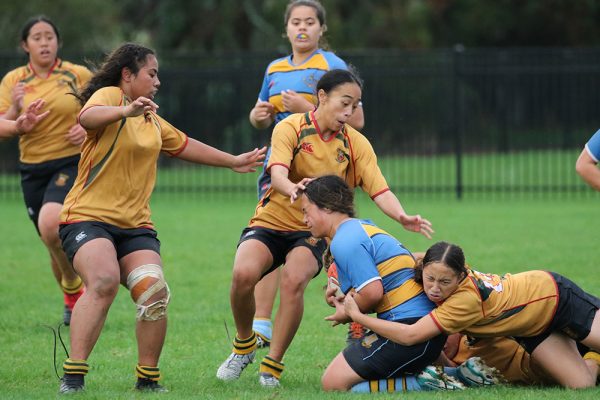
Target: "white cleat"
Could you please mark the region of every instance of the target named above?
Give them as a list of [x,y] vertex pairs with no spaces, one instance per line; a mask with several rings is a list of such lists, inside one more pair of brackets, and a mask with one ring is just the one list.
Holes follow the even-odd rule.
[[464,390],[465,386],[460,382],[454,378],[445,374],[443,371],[442,367],[428,366],[423,369],[423,371],[416,376],[417,381],[423,390]]
[[276,388],[280,386],[280,383],[278,378],[269,373],[264,373],[264,372],[259,374],[259,382],[262,387],[271,388]]
[[253,351],[249,353],[244,355],[233,353],[221,364],[216,374],[216,377],[221,380],[226,381],[234,380],[239,378],[242,372],[249,364],[253,362],[255,357],[256,351]]
[[479,357],[471,357],[464,362],[458,367],[457,372],[460,381],[470,386],[489,386],[503,383],[504,379],[500,372],[495,368],[487,366],[483,360]]

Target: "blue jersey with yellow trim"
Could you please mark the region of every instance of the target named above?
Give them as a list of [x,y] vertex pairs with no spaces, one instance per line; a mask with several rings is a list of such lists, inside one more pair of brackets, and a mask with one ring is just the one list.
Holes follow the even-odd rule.
[[586,144],[585,147],[587,151],[590,156],[594,161],[599,162],[600,160],[600,130],[598,130],[589,140]]
[[359,292],[366,285],[376,280],[382,280],[384,292],[383,300],[376,307],[378,318],[393,321],[409,318],[417,318],[428,314],[436,306],[426,296],[421,285],[414,281],[414,269],[415,263],[412,254],[395,238],[375,225],[369,220],[351,219],[340,224],[331,243],[330,249],[336,263],[341,290],[347,294],[352,288]]
[[291,55],[275,60],[268,65],[259,96],[259,100],[264,101],[268,101],[274,105],[276,113],[275,120],[275,124],[292,113],[285,111],[283,106],[281,92],[285,90],[292,90],[303,96],[312,103],[316,103],[316,85],[320,78],[328,71],[334,69],[347,69],[346,63],[332,52],[325,51],[321,49],[317,49],[309,58],[302,63],[298,65],[293,64]]

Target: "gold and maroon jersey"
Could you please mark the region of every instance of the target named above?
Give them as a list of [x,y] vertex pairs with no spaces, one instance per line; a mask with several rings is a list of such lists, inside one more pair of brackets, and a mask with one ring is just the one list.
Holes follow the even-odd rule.
[[[335,175],[343,177],[351,188],[359,186],[373,198],[389,189],[377,163],[377,158],[369,141],[361,134],[347,124],[338,132],[325,140],[316,122],[313,111],[292,115],[278,123],[274,129],[271,142],[272,150],[267,169],[279,164],[289,170],[289,179],[295,183],[305,178],[314,178],[325,175]],[[250,223],[252,227],[258,226],[281,231],[308,231],[304,222],[299,200],[292,205],[288,197],[270,188],[260,200]]]
[[91,79],[91,72],[85,67],[58,59],[46,76],[39,76],[30,64],[12,70],[3,78],[0,84],[0,114],[6,113],[12,102],[12,90],[20,82],[25,83],[25,93],[23,101],[23,110],[36,99],[41,98],[47,103],[42,111],[50,110],[50,114],[31,131],[19,137],[20,158],[21,162],[34,164],[79,154],[80,147],[72,144],[65,137],[71,127],[77,123],[77,116],[81,108],[77,99],[71,94],[77,91]]
[[[65,199],[61,215],[61,224],[83,221],[100,221],[124,228],[152,227],[150,216],[149,199],[155,184],[157,161],[161,151],[171,155],[176,155],[184,149],[187,143],[187,136],[154,113],[150,112],[136,117],[124,118],[98,130],[89,130],[83,145],[78,175],[73,187]],[[118,87],[106,87],[95,92],[82,109],[81,114],[93,106],[126,106],[130,101]]]
[[557,308],[559,295],[557,286],[550,273],[543,271],[529,271],[516,274],[507,274],[503,276],[481,273],[471,269],[468,275],[459,285],[456,291],[435,309],[430,314],[440,330],[448,334],[460,332],[476,337],[503,336],[534,336],[543,332],[549,325]]
[[450,360],[457,364],[461,364],[471,357],[480,357],[488,366],[496,368],[509,383],[531,385],[550,384],[554,381],[544,371],[516,341],[510,338],[504,337],[479,338],[469,342],[466,336],[462,336],[459,342],[457,353]]

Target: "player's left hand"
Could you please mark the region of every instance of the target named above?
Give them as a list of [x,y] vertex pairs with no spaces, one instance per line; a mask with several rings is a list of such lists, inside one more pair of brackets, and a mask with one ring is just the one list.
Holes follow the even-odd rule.
[[234,161],[231,169],[236,172],[241,173],[255,172],[257,167],[261,166],[265,157],[267,148],[266,146],[260,149],[256,148],[252,151],[240,154],[234,157]]
[[68,132],[65,136],[68,141],[74,145],[78,146],[82,144],[86,136],[86,132],[84,128],[79,124],[75,124],[70,128]]
[[400,222],[406,230],[414,232],[420,233],[429,239],[431,239],[431,235],[435,232],[433,231],[431,222],[424,218],[419,215],[410,216],[408,215],[402,215],[400,218]]
[[305,98],[303,96],[292,90],[285,90],[281,92],[282,100],[283,105],[285,110],[294,113],[301,113],[310,110],[314,109],[314,104],[311,103]]

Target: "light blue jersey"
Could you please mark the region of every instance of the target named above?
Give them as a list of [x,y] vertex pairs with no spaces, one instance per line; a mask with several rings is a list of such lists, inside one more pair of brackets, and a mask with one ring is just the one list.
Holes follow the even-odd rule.
[[264,101],[268,101],[274,105],[276,113],[275,120],[275,124],[292,113],[285,110],[282,101],[281,92],[287,90],[292,90],[303,96],[312,103],[316,103],[316,85],[320,78],[328,71],[334,69],[346,69],[348,68],[345,62],[333,53],[318,48],[309,58],[302,63],[297,65],[293,64],[291,55],[272,61],[267,68],[259,96],[259,100]]
[[588,153],[596,163],[598,163],[600,159],[600,130],[598,130],[589,140],[586,144],[585,147]]
[[424,294],[422,286],[414,281],[414,259],[411,253],[396,239],[378,227],[368,220],[350,219],[339,226],[330,247],[337,269],[341,290],[347,294],[352,288],[358,292],[369,283],[378,280],[382,280],[384,295],[376,310],[378,318],[393,321],[409,318],[417,318],[428,314],[435,306]]

